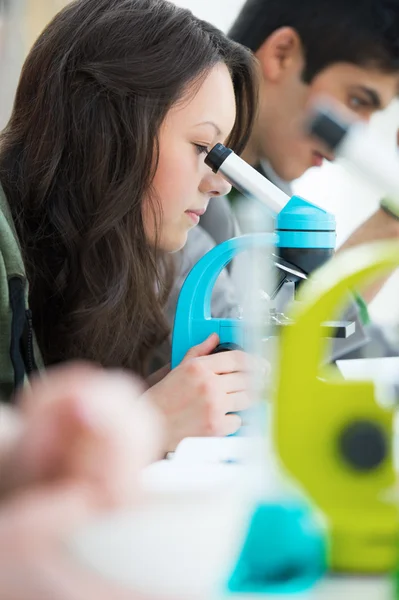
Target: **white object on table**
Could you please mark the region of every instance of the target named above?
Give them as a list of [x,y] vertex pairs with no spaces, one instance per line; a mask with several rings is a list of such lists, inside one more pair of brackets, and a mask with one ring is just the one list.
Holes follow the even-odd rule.
[[179,466],[172,461],[164,461],[150,467],[143,475],[144,498],[137,508],[128,512],[116,513],[95,523],[75,535],[69,546],[75,556],[85,565],[127,588],[150,597],[200,600],[210,600],[216,590],[222,590],[236,562],[247,532],[252,506],[253,497],[247,469],[234,465]]
[[220,464],[237,463],[242,465],[257,464],[264,461],[264,454],[266,450],[266,443],[264,438],[231,436],[232,437],[221,437],[209,438],[193,437],[185,438],[178,446],[172,458],[175,463],[184,464]]
[[382,383],[392,384],[399,383],[399,357],[385,357],[383,358],[362,359],[342,360],[338,360],[337,365],[344,378],[348,380],[370,380],[377,384]]

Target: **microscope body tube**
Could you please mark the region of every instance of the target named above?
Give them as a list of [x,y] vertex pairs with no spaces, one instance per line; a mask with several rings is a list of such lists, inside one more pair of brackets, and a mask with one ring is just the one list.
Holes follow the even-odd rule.
[[210,152],[205,159],[206,164],[216,173],[222,174],[228,182],[232,184],[236,189],[246,196],[252,196],[263,204],[272,212],[274,216],[280,212],[290,200],[290,197],[278,188],[242,159],[231,150],[218,143]]

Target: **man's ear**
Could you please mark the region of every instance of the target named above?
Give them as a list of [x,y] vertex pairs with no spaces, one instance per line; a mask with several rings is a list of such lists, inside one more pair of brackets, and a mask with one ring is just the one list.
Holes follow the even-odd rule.
[[304,67],[304,58],[303,49],[300,37],[296,30],[290,27],[283,27],[274,31],[264,42],[255,54],[259,61],[261,70],[265,79],[273,83],[277,83],[289,73],[296,71],[302,71]]

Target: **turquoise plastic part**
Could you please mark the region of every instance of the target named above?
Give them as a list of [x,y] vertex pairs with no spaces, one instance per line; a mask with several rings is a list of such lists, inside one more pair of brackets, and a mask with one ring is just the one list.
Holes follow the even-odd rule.
[[314,249],[334,249],[336,242],[336,221],[334,216],[323,209],[309,202],[298,196],[293,196],[287,204],[277,216],[275,225],[279,238],[277,246],[283,248]]
[[190,348],[201,343],[213,333],[218,333],[221,343],[235,343],[244,348],[246,344],[243,323],[239,319],[223,318],[211,318],[211,298],[214,285],[223,268],[239,253],[254,248],[270,247],[276,244],[277,238],[274,234],[266,233],[246,235],[228,240],[217,246],[204,255],[192,269],[186,279],[181,290],[177,305],[172,337],[172,351],[171,364],[174,369],[182,360]]
[[298,196],[293,196],[286,205],[276,217],[276,229],[281,230],[300,230],[331,231],[335,231],[336,227],[336,221],[334,215]]
[[172,355],[171,360],[172,368],[177,366],[191,347],[202,342],[214,332],[218,334],[221,343],[235,343],[245,348],[243,325],[236,319],[211,318],[211,298],[214,285],[221,271],[238,253],[251,248],[272,246],[303,249],[335,248],[335,217],[321,208],[297,196],[293,196],[276,218],[276,231],[278,237],[269,233],[251,234],[228,240],[213,249],[200,259],[190,272],[184,283],[178,300],[172,338]]
[[336,244],[336,232],[320,231],[306,231],[302,230],[290,231],[285,231],[277,230],[279,240],[276,247],[283,248],[312,249],[334,249]]
[[258,505],[252,517],[247,536],[237,563],[227,586],[230,595],[261,594],[292,594],[301,592],[314,586],[324,575],[327,569],[328,557],[328,549],[327,538],[324,530],[309,507],[296,501],[280,503],[263,503]]

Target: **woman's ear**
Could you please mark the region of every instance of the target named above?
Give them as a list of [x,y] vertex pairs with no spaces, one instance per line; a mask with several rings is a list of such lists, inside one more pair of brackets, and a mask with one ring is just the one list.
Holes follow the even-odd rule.
[[260,63],[261,70],[266,81],[273,83],[277,83],[282,79],[293,72],[302,72],[305,63],[304,58],[303,49],[300,37],[296,30],[290,27],[282,27],[273,32],[264,42],[255,54]]

